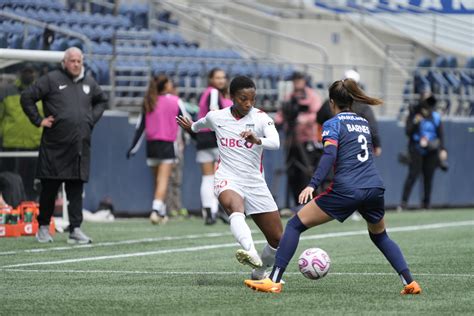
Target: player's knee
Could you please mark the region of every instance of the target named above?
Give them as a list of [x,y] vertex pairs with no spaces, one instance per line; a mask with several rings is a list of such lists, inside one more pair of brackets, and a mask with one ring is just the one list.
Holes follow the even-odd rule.
[[385,229],[382,232],[378,233],[373,233],[369,231],[369,236],[372,242],[376,244],[381,241],[387,238],[388,238],[388,236]]
[[300,232],[301,233],[307,230],[308,228],[303,224],[297,214],[289,220],[287,224],[287,228],[291,228],[296,230]]

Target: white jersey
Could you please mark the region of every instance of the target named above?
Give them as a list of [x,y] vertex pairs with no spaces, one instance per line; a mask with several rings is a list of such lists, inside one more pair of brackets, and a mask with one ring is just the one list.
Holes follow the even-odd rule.
[[[219,152],[219,159],[215,177],[219,179],[226,179],[249,186],[255,186],[260,185],[265,182],[263,175],[263,149],[273,149],[275,150],[279,148],[279,136],[272,119],[264,112],[254,108],[245,116],[240,119],[236,119],[231,112],[231,107],[219,110],[210,112],[203,118],[193,124],[192,129],[195,132],[203,128],[209,128],[215,131],[216,135]],[[262,141],[261,145],[253,144],[246,141],[239,135],[245,130],[252,130]]]

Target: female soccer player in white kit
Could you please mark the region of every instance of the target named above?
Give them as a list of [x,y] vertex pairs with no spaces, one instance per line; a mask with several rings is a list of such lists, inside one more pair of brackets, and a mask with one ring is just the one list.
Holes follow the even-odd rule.
[[[283,230],[277,206],[266,184],[263,173],[263,149],[276,150],[280,147],[279,136],[272,119],[264,112],[254,108],[256,97],[256,88],[254,82],[249,78],[242,75],[233,79],[229,87],[231,99],[234,103],[232,107],[209,112],[206,116],[194,123],[186,117],[177,117],[177,122],[182,128],[191,133],[195,133],[204,128],[209,128],[216,132],[219,154],[219,159],[215,175],[214,186],[214,191],[220,203],[229,215],[231,232],[242,248],[236,251],[236,257],[238,261],[254,268],[252,275],[253,279],[264,279],[266,267],[271,267],[274,261],[275,255]],[[250,215],[265,236],[267,243],[262,252],[260,257],[255,248],[250,229],[245,220],[245,214]]]

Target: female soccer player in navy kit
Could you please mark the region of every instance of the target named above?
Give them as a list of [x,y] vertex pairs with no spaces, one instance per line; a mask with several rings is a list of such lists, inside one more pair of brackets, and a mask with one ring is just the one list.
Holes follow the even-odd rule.
[[312,198],[314,190],[321,184],[331,167],[335,168],[333,182],[329,189],[304,206],[287,224],[283,237],[280,242],[276,255],[276,260],[270,277],[260,281],[246,279],[245,284],[256,291],[279,293],[282,289],[281,278],[289,262],[296,251],[301,233],[312,227],[320,225],[335,219],[342,222],[350,216],[357,209],[367,222],[370,238],[400,276],[405,287],[400,294],[421,294],[421,288],[412,278],[406,262],[400,249],[396,243],[390,239],[385,230],[384,217],[384,186],[373,161],[372,142],[370,131],[367,120],[350,111],[354,101],[372,105],[382,104],[381,100],[369,97],[359,88],[354,80],[350,79],[335,81],[329,88],[330,105],[335,117],[324,123],[323,128],[323,135],[324,153],[310,183],[299,195],[299,202],[303,204]]

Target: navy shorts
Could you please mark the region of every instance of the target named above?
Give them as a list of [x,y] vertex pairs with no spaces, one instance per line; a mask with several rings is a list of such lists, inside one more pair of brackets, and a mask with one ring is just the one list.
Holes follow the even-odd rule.
[[350,191],[338,192],[329,188],[326,192],[319,194],[314,200],[317,205],[327,214],[340,222],[343,222],[357,210],[365,220],[373,224],[378,223],[384,216],[385,211],[384,206],[384,193],[385,189],[381,188],[375,188],[357,189]]

